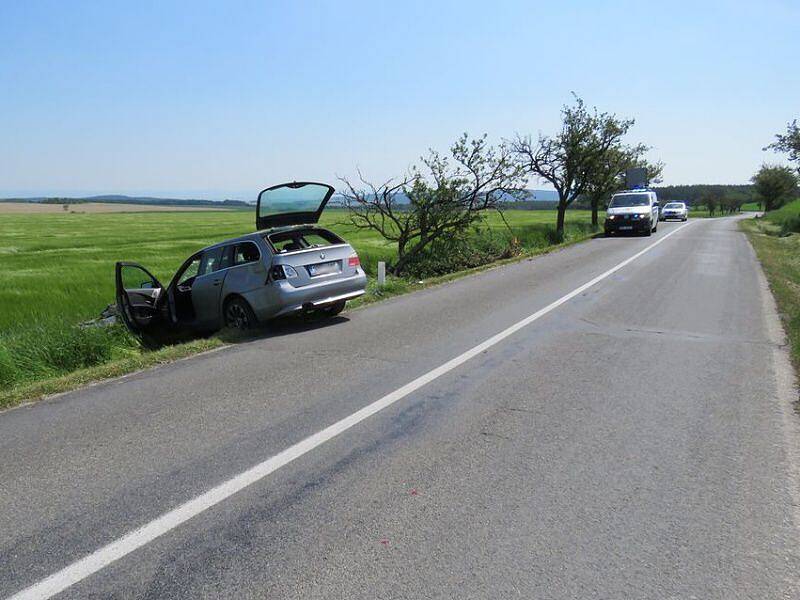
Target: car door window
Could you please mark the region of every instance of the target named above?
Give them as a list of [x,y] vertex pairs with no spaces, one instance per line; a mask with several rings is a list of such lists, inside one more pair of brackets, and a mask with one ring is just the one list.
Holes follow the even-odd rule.
[[178,284],[181,285],[190,284],[193,279],[198,275],[202,258],[198,256],[193,258],[180,275],[178,279]]
[[142,268],[135,265],[124,265],[120,267],[120,277],[123,290],[144,290],[157,289],[160,285],[155,278]]
[[200,276],[210,273],[219,269],[218,265],[220,264],[223,250],[222,248],[216,248],[203,252],[197,275]]
[[240,265],[258,261],[260,257],[260,253],[255,243],[251,242],[245,242],[236,245],[234,253],[234,265]]
[[233,266],[234,250],[235,247],[233,245],[229,245],[223,249],[220,261],[217,266],[216,270],[225,269],[229,267]]

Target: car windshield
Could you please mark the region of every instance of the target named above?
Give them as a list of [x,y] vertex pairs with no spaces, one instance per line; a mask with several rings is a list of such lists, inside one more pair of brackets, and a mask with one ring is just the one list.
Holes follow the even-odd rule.
[[663,208],[670,209],[681,209],[685,206],[681,203],[669,203]]
[[639,194],[622,194],[613,196],[609,206],[613,208],[643,206],[647,206],[649,203],[649,195],[645,193]]

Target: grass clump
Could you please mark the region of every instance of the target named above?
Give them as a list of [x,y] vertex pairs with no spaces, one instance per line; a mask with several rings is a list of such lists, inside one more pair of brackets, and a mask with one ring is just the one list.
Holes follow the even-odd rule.
[[7,388],[17,383],[61,375],[76,370],[104,363],[135,349],[137,344],[122,326],[104,327],[83,327],[51,322],[33,324],[4,335],[0,340],[0,389]]

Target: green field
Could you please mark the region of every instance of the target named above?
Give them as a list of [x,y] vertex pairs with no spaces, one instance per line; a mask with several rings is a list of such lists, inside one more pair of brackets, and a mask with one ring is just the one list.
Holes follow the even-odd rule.
[[[105,306],[114,301],[114,263],[119,260],[141,262],[165,284],[186,257],[204,246],[253,231],[254,220],[252,212],[235,210],[226,212],[188,212],[77,214],[0,214],[0,262],[4,284],[0,288],[0,390],[24,383],[131,356],[141,352],[133,340],[118,327],[106,331],[82,330],[74,326],[82,321],[96,317]],[[496,214],[488,214],[481,228],[509,240],[516,237],[523,252],[536,252],[553,244],[554,211],[527,211],[517,210],[504,213],[511,231]],[[394,254],[392,246],[373,232],[355,229],[345,223],[348,214],[340,210],[329,210],[323,215],[322,224],[337,232],[355,247],[367,272],[374,273],[378,260],[391,260]],[[569,211],[566,241],[585,237],[591,232],[589,211]]]

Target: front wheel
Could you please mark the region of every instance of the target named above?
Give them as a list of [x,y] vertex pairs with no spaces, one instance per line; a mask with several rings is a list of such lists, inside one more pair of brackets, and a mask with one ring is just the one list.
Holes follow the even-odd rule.
[[257,324],[257,319],[249,304],[243,298],[235,297],[226,303],[224,311],[224,322],[225,326],[230,328],[244,331],[254,328]]

